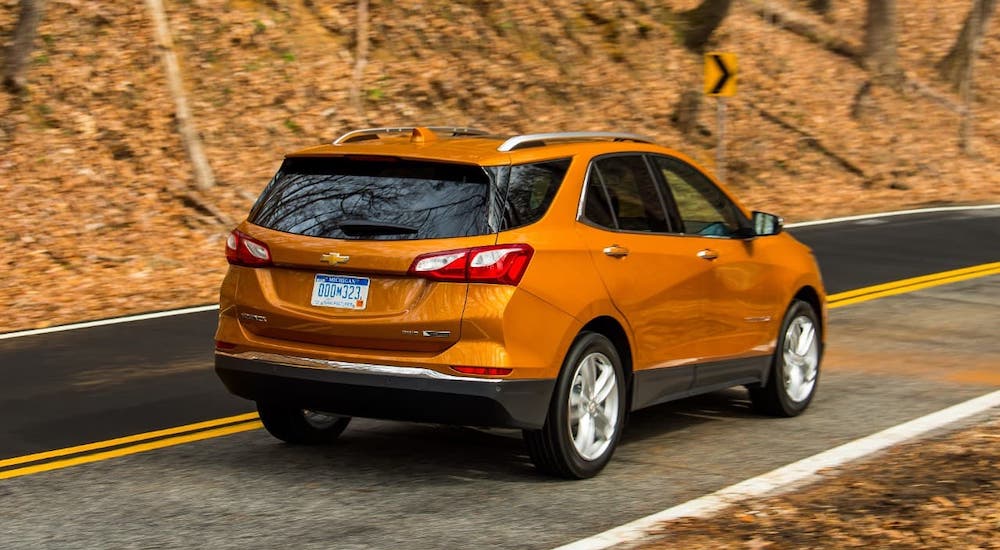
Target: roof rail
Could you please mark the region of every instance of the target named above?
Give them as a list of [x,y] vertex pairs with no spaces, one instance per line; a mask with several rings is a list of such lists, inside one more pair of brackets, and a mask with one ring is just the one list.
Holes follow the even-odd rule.
[[638,134],[611,132],[560,132],[556,133],[545,133],[520,135],[509,138],[496,149],[501,152],[507,152],[535,144],[554,141],[582,141],[604,139],[609,139],[615,141],[634,141],[644,143],[655,143],[652,139]]
[[[378,139],[379,134],[386,134],[388,135],[410,133],[418,127],[409,126],[407,127],[394,127],[372,128],[355,130],[344,134],[333,141],[334,146],[355,141],[361,141],[369,139]],[[451,136],[475,136],[488,135],[491,133],[481,129],[466,127],[454,127],[433,126],[429,127],[420,127],[420,128],[442,133],[450,133]]]

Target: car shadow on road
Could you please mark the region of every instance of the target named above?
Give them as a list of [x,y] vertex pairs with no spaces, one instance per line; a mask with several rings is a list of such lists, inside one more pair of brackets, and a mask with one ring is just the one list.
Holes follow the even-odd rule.
[[[325,465],[328,476],[379,477],[405,472],[401,479],[418,480],[422,484],[445,485],[480,480],[517,482],[547,480],[558,481],[538,473],[531,464],[519,430],[488,429],[356,419],[338,441],[330,445],[307,447],[286,445],[271,439],[264,433],[239,461],[243,466],[271,470],[277,465],[283,472],[309,471],[314,474]],[[743,390],[730,389],[643,409],[631,415],[621,443],[623,447],[655,443],[656,439],[708,423],[752,416]]]
[[623,445],[659,437],[706,423],[736,419],[750,418],[759,416],[752,412],[746,390],[742,388],[729,389],[691,397],[642,409],[631,414],[622,440]]

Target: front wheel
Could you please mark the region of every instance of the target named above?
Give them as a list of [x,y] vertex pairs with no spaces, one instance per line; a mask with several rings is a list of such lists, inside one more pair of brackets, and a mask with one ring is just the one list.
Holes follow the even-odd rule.
[[815,393],[819,377],[822,350],[821,325],[812,306],[803,301],[795,300],[784,317],[774,355],[767,385],[750,387],[749,392],[754,410],[768,415],[789,417],[796,416],[807,408]]
[[257,407],[260,418],[264,426],[271,435],[290,444],[312,445],[330,443],[337,439],[346,428],[352,418],[276,403],[258,402]]
[[594,333],[583,333],[572,346],[562,367],[544,426],[541,430],[524,430],[524,436],[532,461],[540,471],[557,476],[574,479],[590,478],[601,471],[610,460],[620,437],[625,415],[626,387],[621,360],[615,347],[605,336]]

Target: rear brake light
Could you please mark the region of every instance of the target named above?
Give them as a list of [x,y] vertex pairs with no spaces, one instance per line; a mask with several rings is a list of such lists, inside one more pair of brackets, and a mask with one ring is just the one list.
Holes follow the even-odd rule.
[[467,281],[468,250],[460,250],[435,253],[418,256],[414,261],[409,270],[410,274],[438,280],[459,281]]
[[509,368],[479,367],[459,366],[452,366],[451,368],[459,372],[466,374],[482,375],[503,376],[510,374],[513,369]]
[[272,265],[270,252],[266,244],[252,238],[241,232],[234,230],[228,236],[226,242],[226,257],[229,264],[251,267],[260,267]]
[[420,255],[414,261],[408,271],[409,275],[442,281],[472,282],[517,285],[523,276],[533,254],[533,248],[528,244],[518,243],[444,251]]

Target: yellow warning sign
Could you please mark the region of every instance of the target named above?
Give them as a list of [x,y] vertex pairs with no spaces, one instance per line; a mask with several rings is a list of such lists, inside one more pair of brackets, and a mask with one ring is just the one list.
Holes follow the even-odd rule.
[[709,52],[704,55],[704,94],[711,96],[731,97],[736,94],[737,61],[735,53],[715,52]]

